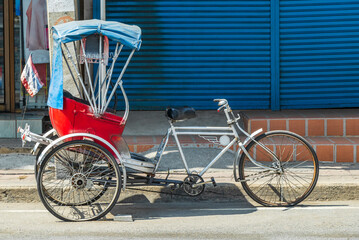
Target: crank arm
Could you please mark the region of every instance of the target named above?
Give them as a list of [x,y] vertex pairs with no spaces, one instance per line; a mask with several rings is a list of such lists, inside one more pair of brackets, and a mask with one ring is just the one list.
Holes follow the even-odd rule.
[[212,183],[214,186],[215,188],[217,185],[213,177],[212,176],[211,180],[202,182],[200,183],[193,184],[192,187],[195,188],[202,185],[209,183]]
[[192,185],[193,188],[195,188],[202,185],[209,183],[212,183],[212,181],[204,181],[206,182],[197,183]]

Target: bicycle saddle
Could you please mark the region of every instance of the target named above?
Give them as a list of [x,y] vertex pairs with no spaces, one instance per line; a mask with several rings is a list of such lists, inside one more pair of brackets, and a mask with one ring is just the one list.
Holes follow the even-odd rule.
[[166,117],[174,121],[181,121],[189,119],[197,117],[196,116],[195,109],[190,107],[186,107],[176,108],[168,107],[166,110],[166,114],[165,112]]

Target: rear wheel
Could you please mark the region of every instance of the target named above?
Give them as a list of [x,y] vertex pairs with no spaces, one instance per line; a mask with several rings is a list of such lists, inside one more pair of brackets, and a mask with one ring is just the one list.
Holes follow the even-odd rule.
[[45,156],[44,160],[41,164],[38,175],[37,184],[39,195],[41,200],[45,206],[53,215],[62,220],[69,221],[79,221],[96,220],[106,215],[116,203],[119,197],[122,184],[121,172],[116,161],[107,149],[96,143],[84,140],[78,140],[62,143]]
[[[313,190],[317,182],[319,171],[318,160],[315,152],[308,142],[299,135],[285,131],[272,131],[261,135],[247,145],[246,149],[250,156],[256,161],[257,165],[251,161],[246,154],[242,153],[239,163],[239,175],[243,188],[250,197],[257,202],[265,206],[293,206],[304,200]],[[271,152],[266,151],[265,148]]]

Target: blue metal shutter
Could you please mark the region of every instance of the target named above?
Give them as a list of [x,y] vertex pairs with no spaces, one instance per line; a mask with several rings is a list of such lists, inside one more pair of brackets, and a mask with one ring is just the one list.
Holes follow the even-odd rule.
[[[212,109],[216,106],[210,101],[214,98],[228,98],[233,109],[268,109],[270,105],[270,0],[248,0],[244,1],[230,0],[207,1],[201,0],[168,1],[162,0],[151,1],[141,0],[122,1],[106,0],[106,19],[141,26],[143,33],[143,43],[140,51],[135,54],[124,77],[124,86],[128,95],[132,109],[145,110],[158,110],[170,105],[175,106],[189,105],[199,109]],[[113,79],[117,79],[120,67],[113,73]]]
[[282,109],[305,108],[326,108],[359,106],[359,1],[345,0],[302,0],[298,1],[288,0],[280,0],[280,101]]

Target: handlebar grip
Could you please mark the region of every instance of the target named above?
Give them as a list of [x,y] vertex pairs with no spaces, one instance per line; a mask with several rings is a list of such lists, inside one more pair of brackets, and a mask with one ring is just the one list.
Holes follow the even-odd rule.
[[218,102],[218,106],[219,106],[221,107],[217,109],[218,112],[222,110],[223,108],[227,106],[228,108],[228,101],[225,99],[213,99],[214,102]]

